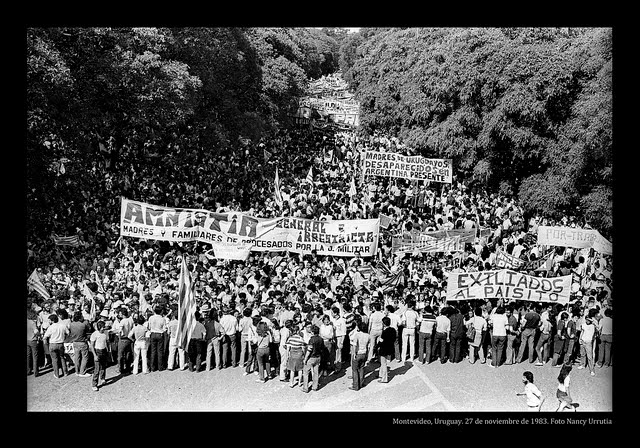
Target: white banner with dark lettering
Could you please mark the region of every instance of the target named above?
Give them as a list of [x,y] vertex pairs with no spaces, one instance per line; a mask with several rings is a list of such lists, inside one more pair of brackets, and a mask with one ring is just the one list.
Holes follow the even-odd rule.
[[400,154],[374,151],[364,151],[363,164],[363,176],[378,176],[449,183],[452,183],[452,159],[431,159],[420,156],[405,156]]
[[504,299],[565,304],[569,302],[572,275],[548,278],[543,278],[532,276],[506,269],[493,271],[467,272],[458,273],[452,272],[448,274],[446,300],[450,301],[483,299]]
[[242,248],[249,246],[251,251],[267,251],[272,252],[287,251],[295,253],[307,254],[315,250],[320,255],[328,255],[353,257],[357,251],[364,257],[376,255],[379,235],[379,219],[355,220],[316,221],[310,219],[282,217],[269,219],[257,218],[242,212],[216,213],[200,209],[174,208],[154,205],[122,198],[121,203],[120,236],[175,242],[199,241],[214,245],[214,254],[217,243],[218,252],[229,256],[228,247],[232,244]]
[[537,243],[541,245],[569,247],[574,248],[593,248],[600,253],[608,255],[612,255],[612,244],[595,229],[583,229],[567,227],[538,226],[538,238]]

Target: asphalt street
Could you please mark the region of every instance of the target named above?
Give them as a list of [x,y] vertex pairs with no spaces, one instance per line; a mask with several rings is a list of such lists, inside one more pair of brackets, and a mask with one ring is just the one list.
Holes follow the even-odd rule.
[[[473,365],[464,360],[457,364],[433,362],[428,365],[407,363],[403,367],[392,360],[389,383],[383,384],[377,381],[379,363],[370,364],[366,366],[365,387],[358,391],[349,390],[352,381],[348,377],[350,370],[321,379],[319,390],[304,393],[300,387],[290,388],[289,383],[271,379],[265,383],[258,383],[254,374],[244,376],[241,368],[194,372],[176,370],[124,376],[117,374],[114,366],[107,368],[107,383],[96,392],[92,390],[91,378],[80,378],[73,374],[56,380],[49,369],[36,379],[33,375],[26,377],[27,411],[224,411],[229,412],[252,411],[315,411],[328,412],[351,411],[389,411],[394,412],[413,411],[460,411],[464,412],[505,411],[521,412],[527,409],[524,396],[515,395],[523,389],[522,374],[526,369],[533,372],[536,384],[546,398],[541,411],[555,411],[558,402],[555,395],[559,370],[548,365],[538,367],[525,361],[518,365],[505,365],[495,369],[478,362]],[[596,376],[590,376],[588,369],[579,370],[575,366],[571,374],[571,392],[579,411],[612,411],[612,368],[596,368]]]

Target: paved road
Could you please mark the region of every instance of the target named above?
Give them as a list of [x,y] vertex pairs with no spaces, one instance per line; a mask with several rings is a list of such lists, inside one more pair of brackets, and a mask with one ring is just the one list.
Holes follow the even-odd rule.
[[[80,378],[74,375],[57,379],[49,372],[37,378],[27,376],[27,411],[232,411],[389,411],[393,412],[414,411],[526,411],[525,397],[517,397],[514,392],[522,390],[521,373],[528,369],[534,373],[535,382],[547,398],[541,411],[554,411],[557,405],[555,393],[559,369],[548,366],[536,367],[526,361],[522,364],[494,369],[479,363],[472,365],[464,360],[457,364],[435,362],[427,365],[409,363],[401,367],[395,362],[391,363],[390,383],[384,384],[377,382],[377,364],[367,365],[364,388],[357,392],[347,389],[351,382],[344,372],[321,381],[319,390],[304,394],[300,388],[290,388],[288,383],[273,379],[264,384],[255,382],[257,375],[243,376],[241,368],[197,373],[177,370],[125,376],[116,375],[115,366],[107,369],[107,384],[97,392],[92,390],[90,378]],[[572,396],[579,405],[579,411],[612,411],[612,368],[597,369],[595,377],[591,377],[587,369],[581,370],[572,370]]]

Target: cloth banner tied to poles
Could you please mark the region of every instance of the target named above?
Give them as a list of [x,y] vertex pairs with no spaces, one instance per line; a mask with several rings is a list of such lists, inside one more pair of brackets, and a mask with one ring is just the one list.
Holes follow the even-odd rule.
[[451,301],[483,299],[502,299],[565,304],[569,302],[570,298],[572,275],[549,278],[540,278],[506,269],[493,271],[467,272],[460,273],[452,272],[448,274],[446,300]]

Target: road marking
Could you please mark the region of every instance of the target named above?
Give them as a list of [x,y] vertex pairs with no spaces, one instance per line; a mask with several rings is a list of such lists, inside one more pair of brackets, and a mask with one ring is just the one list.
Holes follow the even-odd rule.
[[391,411],[397,412],[408,411],[425,410],[429,410],[425,408],[427,408],[435,404],[443,402],[442,395],[437,393],[431,393],[391,409]]
[[439,398],[439,400],[445,407],[447,411],[455,411],[455,407],[449,402],[431,380],[427,376],[418,366],[414,366],[414,369],[417,370],[418,375],[427,385],[433,392],[432,394]]

